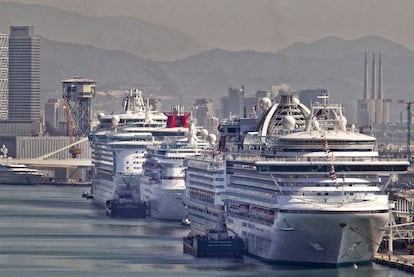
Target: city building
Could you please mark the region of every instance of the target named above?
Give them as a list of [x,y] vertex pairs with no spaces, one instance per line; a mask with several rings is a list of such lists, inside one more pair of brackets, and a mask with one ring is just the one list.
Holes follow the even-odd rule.
[[0,33],[0,120],[8,120],[8,109],[9,111],[8,102],[8,90],[9,92],[8,85],[8,72],[9,54],[8,35],[4,33]]
[[8,42],[8,118],[5,120],[0,120],[1,137],[32,136],[37,136],[41,134],[40,99],[40,38],[34,35],[34,26],[11,26]]
[[324,95],[328,95],[328,90],[326,89],[304,89],[306,90],[301,90],[297,92],[297,94],[301,103],[308,107],[311,107],[311,105],[317,102],[321,102],[321,100],[317,97]]
[[40,38],[34,35],[34,26],[10,26],[9,49],[9,120],[35,121],[40,122]]
[[203,98],[199,99],[196,99],[196,100],[193,106],[192,113],[193,118],[195,119],[198,126],[203,126],[206,128],[210,127],[209,126],[210,120],[212,116],[213,118],[215,114],[214,111],[214,105],[211,99],[208,99]]
[[61,136],[66,134],[65,122],[64,113],[64,108],[61,99],[52,98],[54,99],[48,99],[48,102],[44,106],[44,125],[46,129],[46,134],[54,136]]
[[242,85],[240,89],[234,88],[229,88],[228,91],[228,96],[227,107],[223,107],[224,114],[222,115],[225,117],[234,117],[232,116],[239,117],[239,118],[244,117],[245,111],[245,105],[244,101],[245,93],[244,85]]

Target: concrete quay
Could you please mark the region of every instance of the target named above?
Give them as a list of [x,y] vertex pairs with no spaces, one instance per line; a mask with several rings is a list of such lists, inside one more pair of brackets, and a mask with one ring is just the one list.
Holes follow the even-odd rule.
[[400,255],[401,254],[395,254],[377,253],[374,257],[373,262],[382,265],[401,270],[410,273],[414,273],[414,255],[409,255],[404,253]]

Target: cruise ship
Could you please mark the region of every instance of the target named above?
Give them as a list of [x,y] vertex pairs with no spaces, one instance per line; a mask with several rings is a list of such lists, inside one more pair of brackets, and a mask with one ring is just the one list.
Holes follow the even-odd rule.
[[142,91],[134,89],[127,92],[123,100],[123,112],[118,114],[98,114],[99,124],[94,132],[89,135],[92,151],[92,160],[94,167],[94,175],[92,181],[92,194],[93,198],[96,202],[104,205],[108,205],[120,195],[127,194],[137,200],[139,200],[139,183],[142,172],[142,165],[145,158],[146,148],[154,143],[153,131],[166,128],[167,121],[167,116],[159,112],[153,111],[148,103],[145,103],[142,95]]
[[41,172],[35,169],[28,168],[26,165],[22,164],[11,163],[10,161],[2,162],[0,160],[0,184],[17,185],[30,185],[37,184],[43,175]]
[[[188,212],[188,217],[191,223],[191,231],[189,236],[197,235],[206,236],[211,232],[228,232],[225,222],[223,196],[226,191],[226,181],[229,177],[226,173],[226,152],[237,151],[242,148],[243,140],[247,135],[246,141],[250,139],[252,132],[257,131],[261,131],[256,127],[259,125],[269,126],[269,122],[277,122],[281,123],[288,114],[297,122],[297,128],[304,128],[305,124],[305,115],[311,114],[309,110],[290,94],[286,94],[281,97],[279,103],[272,103],[271,99],[265,98],[261,99],[262,112],[260,117],[246,118],[231,118],[222,120],[219,127],[220,135],[220,139],[216,149],[205,151],[199,156],[190,157],[186,159],[186,204]],[[274,131],[275,126],[271,126],[270,132]],[[253,133],[257,136],[257,132]]]
[[224,205],[222,199],[222,195],[225,191],[225,187],[226,173],[224,156],[214,150],[202,152],[202,155],[187,158],[185,162],[186,166],[185,182],[186,188],[186,194],[185,201],[187,209],[187,215],[191,225],[191,235],[199,235],[203,236],[212,231],[219,232],[227,232],[224,219]]
[[385,190],[396,175],[407,172],[408,161],[381,159],[378,155],[375,138],[357,132],[354,127],[348,128],[340,105],[330,103],[327,95],[321,96],[320,103],[313,104],[310,111],[301,105],[290,91],[280,91],[280,98],[285,104],[272,106],[259,122],[256,132],[246,136],[242,150],[227,153],[226,168],[228,178],[224,197],[225,213],[225,221],[227,228],[243,239],[247,253],[266,262],[322,266],[347,266],[371,261],[378,248],[388,222],[390,206]]
[[[200,155],[202,151],[210,148],[211,144],[207,141],[208,135],[206,130],[201,130],[197,132],[193,123],[187,129],[186,136],[178,135],[167,138],[162,143],[151,146],[147,149],[147,157],[143,166],[144,170],[144,174],[141,180],[141,200],[147,204],[150,217],[168,220],[181,220],[186,216],[186,212],[184,204],[185,186],[185,170],[184,159],[188,157]],[[191,114],[187,113],[186,114],[174,115],[173,118],[183,117],[186,118]],[[182,129],[183,127],[178,128],[178,130]]]

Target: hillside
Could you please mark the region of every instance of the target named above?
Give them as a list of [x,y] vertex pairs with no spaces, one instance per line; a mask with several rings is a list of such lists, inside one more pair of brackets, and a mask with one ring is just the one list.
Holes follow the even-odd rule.
[[192,55],[201,51],[207,48],[184,34],[167,27],[151,24],[135,18],[119,16],[107,17],[91,17],[78,14],[47,6],[14,3],[8,2],[0,2],[0,32],[4,32],[9,33],[9,27],[12,25],[35,25],[35,34],[52,40],[87,45],[92,45],[103,49],[120,50],[126,51],[143,58],[150,58],[156,60],[172,60]]
[[219,108],[219,98],[226,95],[228,87],[238,87],[244,82],[248,94],[252,95],[258,90],[268,90],[275,84],[288,83],[295,89],[306,89],[327,88],[334,99],[345,104],[347,114],[351,115],[350,120],[354,120],[356,100],[362,96],[363,86],[363,59],[365,50],[369,52],[370,60],[373,50],[383,49],[384,85],[384,98],[407,99],[411,97],[411,89],[414,85],[412,77],[414,73],[414,53],[403,47],[388,40],[377,37],[365,37],[351,41],[335,38],[323,39],[310,44],[293,45],[279,53],[265,53],[250,51],[231,52],[217,49],[211,50],[180,60],[169,62],[157,62],[139,58],[126,52],[113,50],[105,50],[94,47],[43,40],[41,69],[42,73],[42,91],[54,91],[60,88],[59,81],[75,75],[81,75],[98,80],[98,90],[125,89],[136,86],[154,94],[168,96],[185,105],[191,105],[197,97],[211,97]]

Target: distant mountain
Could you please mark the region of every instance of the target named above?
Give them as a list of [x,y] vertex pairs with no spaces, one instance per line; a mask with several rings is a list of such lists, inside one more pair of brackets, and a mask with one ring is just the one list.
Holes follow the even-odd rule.
[[[156,63],[150,60],[139,58],[132,54],[124,51],[116,50],[107,50],[95,47],[76,44],[53,41],[41,38],[41,99],[43,104],[49,98],[61,98],[62,80],[69,79],[75,76],[83,76],[97,81],[97,91],[122,90],[127,90],[131,88],[139,88],[145,90],[147,95],[152,94],[159,96],[166,95],[176,95],[176,91],[162,68]],[[102,102],[98,106],[105,106],[113,108],[114,103],[104,98],[97,97],[93,102]],[[120,108],[120,103],[116,102],[115,105]]]
[[[41,84],[43,91],[60,90],[60,81],[79,74],[97,80],[98,90],[122,89],[137,87],[154,94],[168,96],[185,105],[192,105],[196,98],[212,98],[219,108],[219,98],[226,95],[229,87],[239,87],[243,83],[249,95],[253,95],[258,90],[270,90],[272,85],[283,83],[289,84],[296,90],[304,89],[327,88],[334,99],[344,103],[350,122],[356,121],[356,99],[361,98],[363,91],[363,66],[364,52],[368,50],[369,56],[370,73],[372,52],[383,51],[384,97],[396,99],[413,99],[411,90],[414,86],[414,53],[400,45],[379,37],[370,36],[348,41],[336,38],[327,38],[308,44],[295,44],[278,53],[265,53],[250,51],[240,51],[234,52],[217,49],[209,50],[184,59],[167,62],[157,62],[146,59],[142,59],[123,51],[99,49],[95,47],[51,41],[42,39]],[[109,101],[97,99],[95,101]]]
[[363,53],[366,51],[384,52],[389,56],[410,56],[413,52],[401,45],[381,37],[375,36],[367,36],[353,40],[346,40],[336,37],[327,37],[316,41],[312,43],[296,43],[278,53],[288,56],[303,57],[311,58],[312,59],[329,58],[357,53]]
[[208,95],[216,97],[227,95],[227,87],[239,87],[242,82],[250,94],[254,94],[259,89],[269,90],[273,84],[288,83],[295,89],[320,88],[327,88],[333,98],[344,103],[351,120],[356,120],[356,99],[361,98],[363,91],[363,66],[364,52],[367,51],[369,55],[369,68],[371,76],[371,66],[372,52],[376,51],[376,59],[378,59],[378,51],[382,52],[384,83],[384,98],[402,99],[413,98],[411,91],[414,86],[414,81],[412,77],[414,73],[414,53],[406,48],[389,40],[373,36],[369,36],[349,41],[332,37],[323,39],[307,44],[295,44],[278,53],[262,53],[250,51],[230,52],[216,49],[207,51],[182,60],[165,63],[164,67],[171,80],[177,84],[179,91],[188,95]]
[[135,18],[118,16],[110,17],[89,17],[47,6],[23,4],[7,2],[0,2],[0,31],[8,33],[11,25],[35,25],[35,33],[43,37],[53,40],[86,45],[91,45],[105,49],[119,50],[123,50],[144,58],[150,58],[156,60],[172,60],[189,56],[199,52],[208,48],[184,34],[166,27],[151,24]]

